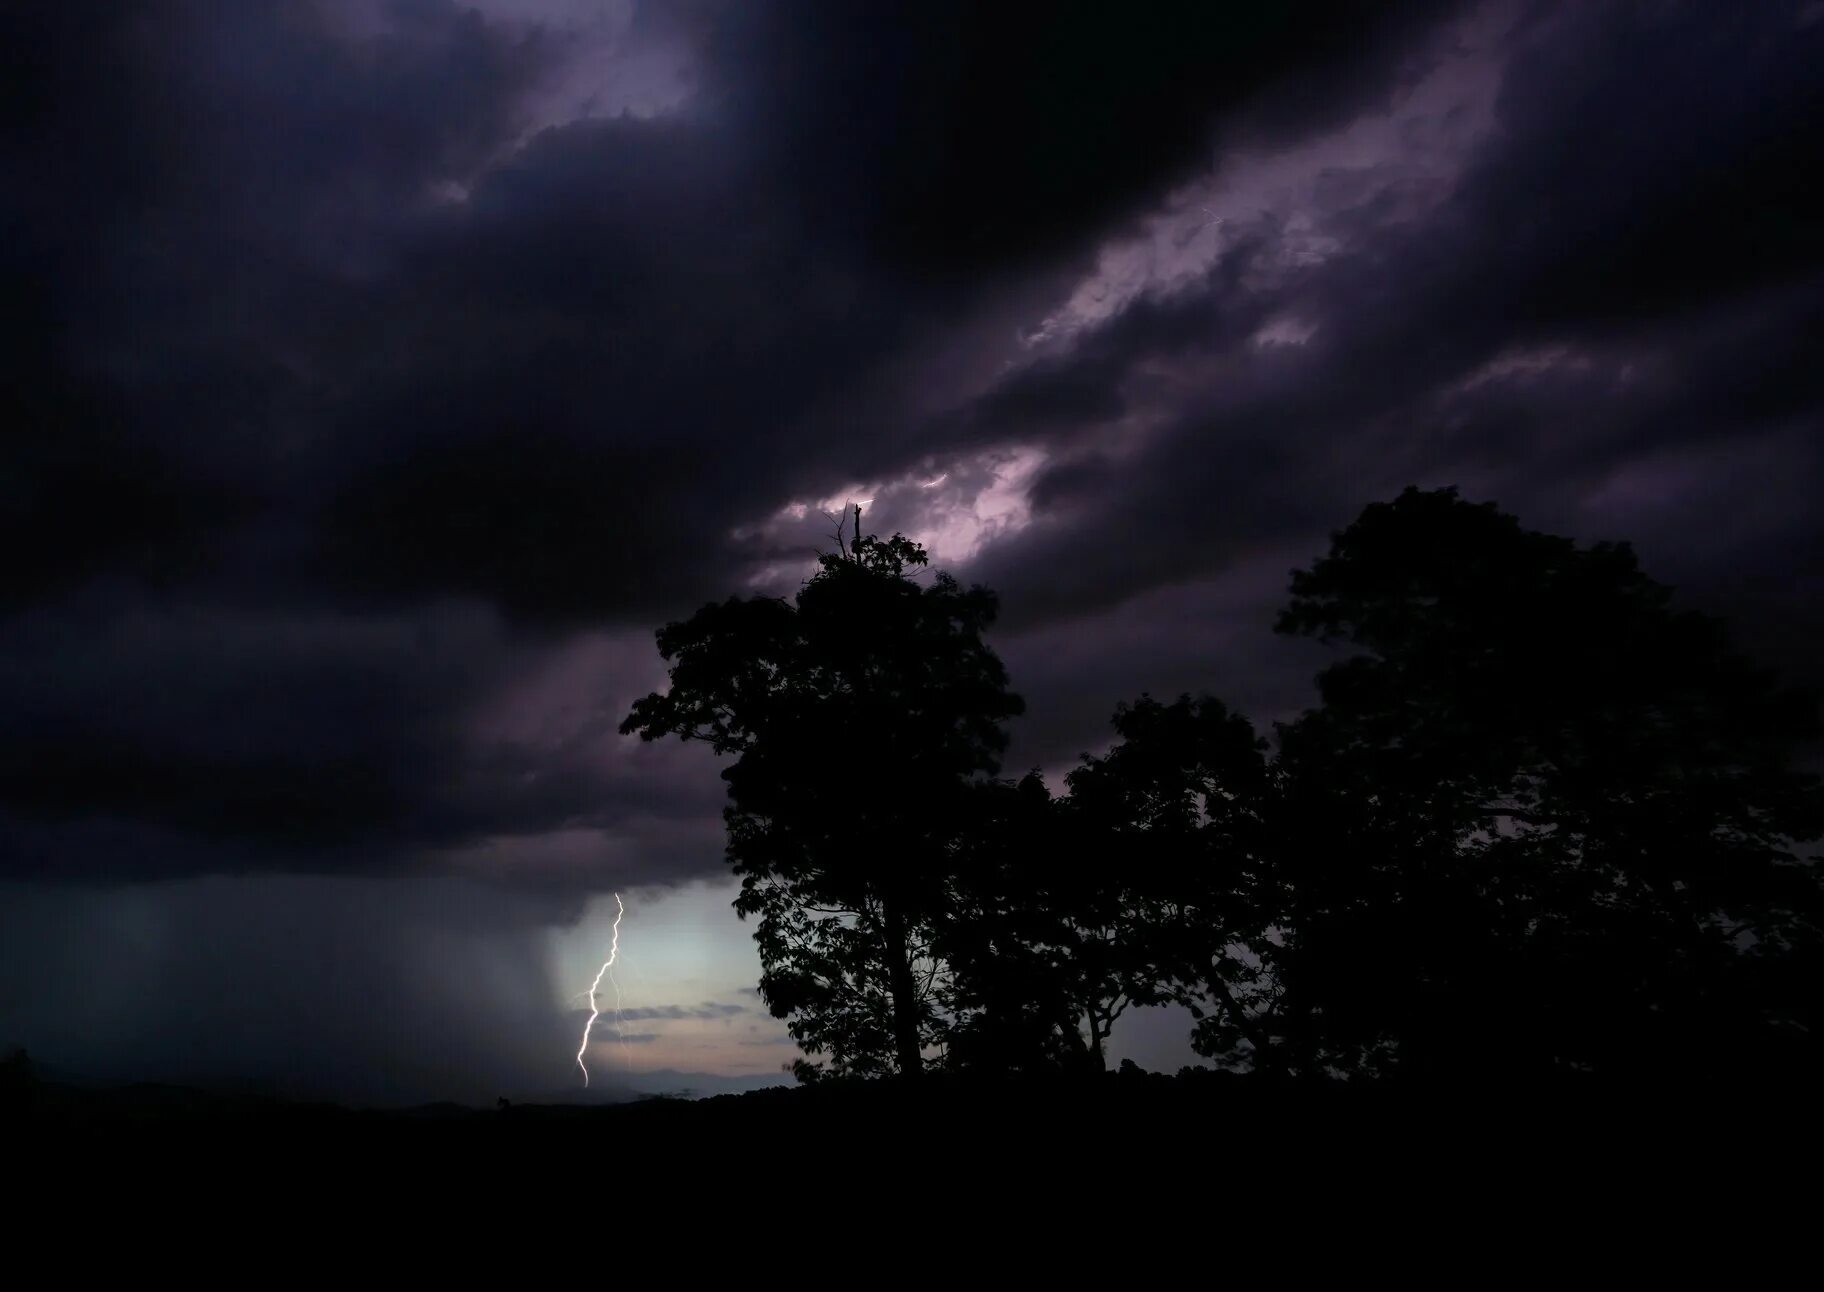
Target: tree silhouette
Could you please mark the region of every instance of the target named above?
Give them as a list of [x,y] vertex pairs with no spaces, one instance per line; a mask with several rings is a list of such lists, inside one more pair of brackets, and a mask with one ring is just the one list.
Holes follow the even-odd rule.
[[1096,1054],[1085,1035],[1086,1006],[1082,989],[1094,957],[1076,889],[1073,845],[1061,809],[1037,772],[1016,783],[990,782],[977,787],[967,828],[957,835],[949,916],[938,925],[938,947],[950,973],[945,1005],[953,1020],[946,1062],[967,1072],[1022,1073],[1084,1068]]
[[1824,833],[1818,781],[1793,769],[1796,752],[1818,734],[1817,705],[1733,653],[1717,620],[1670,607],[1668,590],[1643,575],[1626,544],[1576,544],[1524,528],[1490,504],[1470,505],[1451,491],[1406,490],[1395,502],[1369,506],[1309,571],[1297,572],[1278,630],[1349,643],[1360,652],[1320,673],[1321,706],[1280,730],[1277,845],[1289,878],[1280,978],[1306,1065],[1352,1069],[1605,1069],[1754,1055],[1803,1039],[1815,1024],[1815,1000],[1791,970],[1819,947],[1819,872],[1793,846]]
[[759,597],[715,603],[657,633],[660,652],[670,663],[670,690],[638,701],[620,729],[652,739],[670,735],[704,741],[735,759],[726,769],[728,855],[743,883],[736,910],[756,917],[764,997],[803,1048],[848,1074],[917,1073],[924,1050],[947,1039],[946,980],[935,946],[937,922],[946,908],[957,845],[981,778],[997,771],[1006,720],[1023,710],[1000,661],[981,639],[998,608],[994,594],[939,573],[922,587],[911,574],[928,560],[922,548],[898,535],[889,540],[860,536],[838,553],[826,555],[794,601]]
[[1121,912],[1120,985],[1137,1004],[1174,1000],[1189,1007],[1198,1021],[1193,1040],[1200,1053],[1262,1067],[1274,1067],[1281,1058],[1275,1035],[1279,997],[1273,970],[1273,930],[1283,905],[1267,830],[1274,794],[1273,772],[1263,742],[1248,721],[1213,698],[1183,696],[1168,705],[1146,696],[1117,708],[1113,721],[1121,740],[1102,758],[1087,757],[1068,778],[1078,838],[1098,852],[1095,863],[1119,894],[1111,905]]
[[965,841],[970,860],[957,868],[957,911],[945,943],[954,976],[952,1003],[959,1015],[954,1052],[961,1066],[1019,1070],[1046,1067],[1101,1071],[1112,1026],[1129,1006],[1179,1001],[1196,1012],[1201,1048],[1234,1061],[1270,1066],[1281,1057],[1273,1039],[1277,1003],[1269,934],[1281,907],[1264,828],[1273,790],[1266,748],[1249,723],[1214,699],[1184,696],[1168,705],[1146,696],[1115,711],[1118,743],[1103,757],[1087,757],[1066,777],[1071,794],[1054,800],[1035,773],[1016,786],[998,785]]
[[1089,809],[1077,794],[1054,799],[1036,772],[1015,785],[984,787],[956,874],[954,910],[939,939],[953,974],[949,1003],[957,1018],[951,1057],[958,1067],[1015,1070],[1103,1071],[1106,1043],[1116,1020],[1133,1004],[1154,1004],[1170,998],[1171,967],[1160,956],[1177,945],[1176,926],[1184,917],[1182,856],[1160,849],[1135,856],[1109,818]]
[[1320,704],[1263,741],[1245,719],[1208,696],[1119,706],[1114,747],[1076,767],[1055,799],[1039,775],[996,781],[1004,722],[1023,707],[983,638],[996,598],[940,574],[924,587],[912,576],[926,554],[903,537],[857,539],[826,557],[795,599],[730,599],[657,634],[672,685],[636,703],[622,731],[703,740],[729,756],[728,854],[743,885],[736,909],[757,917],[764,997],[805,1050],[844,1074],[916,1073],[933,1050],[964,1072],[1100,1071],[1113,1025],[1130,1005],[1177,1001],[1194,1011],[1193,1047],[1224,1064],[1289,1075],[1660,1071],[1681,1062],[1760,1064],[1814,1056],[1824,925],[1819,869],[1798,847],[1824,834],[1824,791],[1794,760],[1819,733],[1817,704],[1736,655],[1715,619],[1677,610],[1624,544],[1577,545],[1445,491],[1409,491],[1367,509],[1293,585],[1277,628],[1355,648],[1318,675]]

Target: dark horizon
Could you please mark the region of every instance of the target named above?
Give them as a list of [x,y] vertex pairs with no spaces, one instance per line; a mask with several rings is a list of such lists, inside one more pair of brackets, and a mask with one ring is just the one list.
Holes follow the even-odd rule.
[[[1580,545],[1626,540],[1681,607],[1721,616],[1745,656],[1824,689],[1824,390],[1813,355],[1824,296],[1823,212],[1805,180],[1824,144],[1824,6],[1529,3],[1066,6],[1041,19],[1007,7],[634,0],[324,0],[303,4],[128,0],[99,13],[32,0],[0,15],[0,304],[6,324],[0,609],[0,1044],[83,1078],[247,1081],[364,1103],[562,1090],[615,891],[629,896],[626,1044],[602,1043],[604,1072],[693,1071],[745,1082],[777,1074],[799,1051],[760,1000],[752,928],[732,915],[717,760],[702,748],[620,735],[630,704],[666,681],[653,630],[730,595],[793,595],[834,543],[824,513],[862,501],[868,533],[903,533],[1001,601],[989,638],[1025,703],[1000,766],[1058,788],[1081,754],[1108,751],[1117,702],[1213,693],[1268,733],[1317,701],[1311,678],[1336,652],[1272,632],[1289,583],[1372,503],[1446,486]],[[1126,1017],[1108,1053],[1166,1071],[1197,1060],[1175,1007]]]

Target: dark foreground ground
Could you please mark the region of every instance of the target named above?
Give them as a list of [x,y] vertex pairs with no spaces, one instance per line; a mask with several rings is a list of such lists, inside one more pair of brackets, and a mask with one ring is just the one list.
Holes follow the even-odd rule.
[[1682,1076],[1654,1082],[1301,1087],[1221,1074],[1126,1073],[1079,1081],[867,1083],[599,1107],[425,1108],[391,1112],[225,1097],[161,1086],[92,1091],[14,1080],[0,1101],[0,1165],[11,1191],[0,1217],[15,1269],[28,1259],[116,1258],[160,1279],[208,1266],[237,1286],[324,1270],[337,1281],[460,1279],[535,1285],[670,1281],[689,1285],[786,1279],[837,1288],[984,1281],[1166,1287],[1331,1273],[1356,1284],[1486,1286],[1512,1281],[1660,1281],[1756,1287],[1793,1281],[1786,1269],[1815,1267],[1820,1210],[1819,1085],[1806,1073],[1761,1074],[1726,1082]]
[[696,1100],[657,1098],[615,1105],[518,1105],[482,1109],[450,1104],[383,1110],[232,1096],[155,1084],[87,1090],[29,1078],[9,1080],[0,1092],[0,1126],[15,1145],[161,1141],[189,1152],[340,1151],[454,1150],[569,1159],[579,1152],[660,1158],[683,1151],[748,1153],[763,1145],[792,1145],[790,1155],[807,1166],[845,1154],[924,1155],[940,1144],[953,1158],[1008,1168],[1044,1156],[1174,1165],[1189,1171],[1238,1153],[1322,1144],[1362,1151],[1499,1157],[1520,1166],[1543,1151],[1581,1150],[1586,1160],[1625,1155],[1635,1160],[1722,1151],[1746,1161],[1777,1157],[1796,1165],[1820,1146],[1824,1091],[1815,1073],[1783,1070],[1723,1080],[1685,1073],[1623,1083],[1576,1078],[1544,1083],[1279,1083],[1248,1076],[1191,1070],[1174,1076],[1130,1070],[1083,1079],[985,1081],[940,1077],[779,1088]]

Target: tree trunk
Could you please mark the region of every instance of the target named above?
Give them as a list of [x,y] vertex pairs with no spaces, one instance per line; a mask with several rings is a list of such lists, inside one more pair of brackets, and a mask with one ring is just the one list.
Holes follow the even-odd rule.
[[1098,1074],[1106,1071],[1106,1060],[1104,1050],[1104,1041],[1108,1032],[1098,1028],[1095,1010],[1092,1005],[1087,1011],[1090,1038],[1085,1057],[1086,1065],[1090,1071]]
[[908,953],[906,929],[897,903],[889,898],[884,904],[884,928],[896,1057],[900,1073],[909,1077],[919,1074],[922,1068],[918,1006],[916,988]]

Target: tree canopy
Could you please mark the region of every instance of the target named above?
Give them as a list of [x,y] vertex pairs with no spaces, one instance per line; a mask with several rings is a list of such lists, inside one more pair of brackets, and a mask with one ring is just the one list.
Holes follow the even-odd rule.
[[734,598],[658,633],[672,686],[635,704],[623,731],[707,741],[727,756],[729,857],[743,884],[736,908],[757,918],[765,997],[806,1051],[847,1075],[916,1072],[928,1062],[984,1071],[1100,1070],[1114,1023],[1132,1006],[1177,1002],[1194,1014],[1193,1047],[1223,1065],[1297,1077],[1612,1072],[1815,1059],[1824,926],[1820,867],[1803,846],[1824,835],[1824,792],[1803,761],[1818,750],[1818,703],[1739,655],[1718,620],[1677,607],[1624,543],[1578,546],[1448,490],[1413,490],[1365,510],[1309,569],[1296,571],[1277,629],[1344,649],[1317,677],[1317,703],[1263,739],[1247,719],[1208,695],[1119,705],[1110,749],[1083,758],[1055,795],[1040,774],[997,779],[1008,723],[1023,707],[983,634],[995,618],[995,595],[940,574],[919,582],[926,554],[906,538],[858,538],[820,563],[795,599]]
[[794,601],[758,596],[711,605],[658,633],[659,652],[670,662],[670,690],[638,701],[621,728],[650,740],[669,735],[705,741],[735,760],[726,768],[728,855],[743,885],[736,909],[757,919],[763,995],[807,1053],[828,1055],[838,1071],[866,1074],[918,1071],[925,1050],[945,1039],[944,979],[933,947],[958,833],[971,811],[973,782],[995,773],[1007,739],[1002,724],[1023,709],[999,660],[981,637],[998,609],[994,594],[938,573],[922,584],[912,576],[928,562],[923,549],[898,535],[888,540],[857,536],[842,552],[827,554]]
[[1320,705],[1278,733],[1285,795],[1287,918],[1296,938],[1287,987],[1310,1021],[1310,1057],[1353,1068],[1364,1064],[1586,1067],[1672,1062],[1702,1046],[1755,1045],[1809,1026],[1798,1001],[1767,988],[1767,964],[1809,952],[1818,939],[1818,872],[1792,846],[1824,833],[1817,779],[1796,769],[1801,749],[1818,735],[1817,704],[1736,654],[1716,619],[1672,607],[1670,590],[1646,577],[1625,543],[1588,546],[1529,530],[1491,505],[1411,488],[1393,502],[1370,506],[1310,570],[1297,572],[1279,630],[1345,643],[1355,651],[1319,674]]

